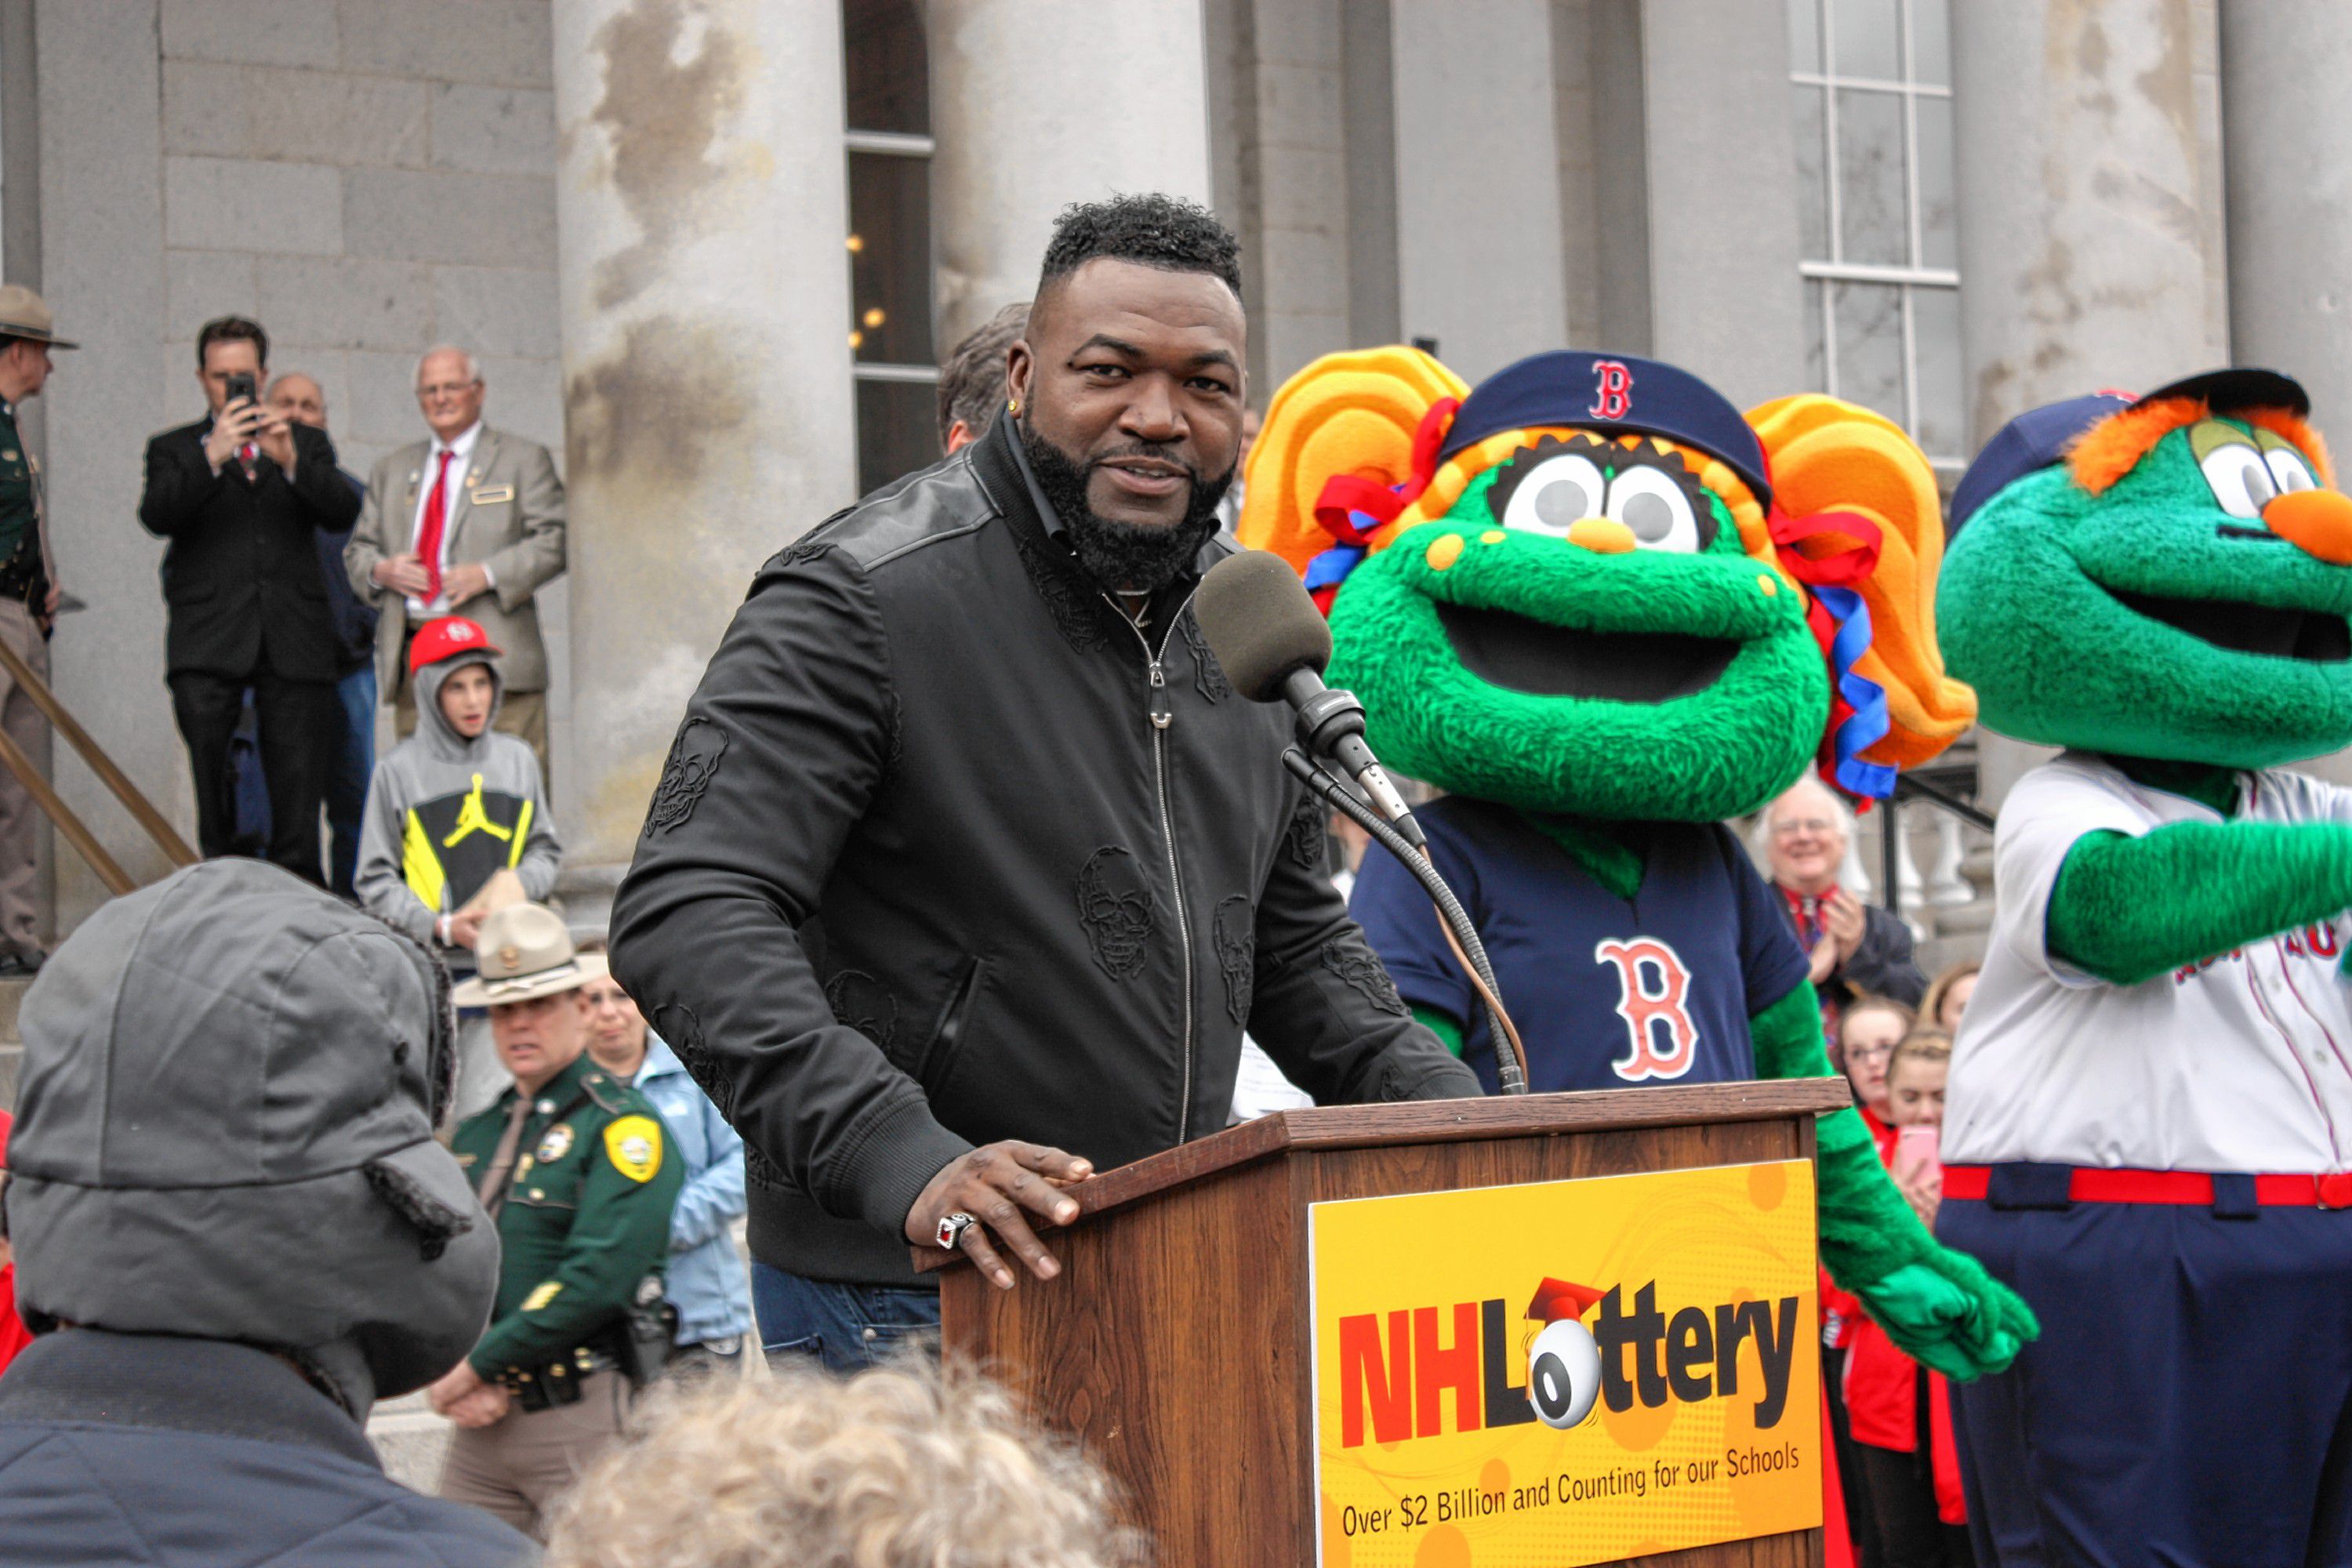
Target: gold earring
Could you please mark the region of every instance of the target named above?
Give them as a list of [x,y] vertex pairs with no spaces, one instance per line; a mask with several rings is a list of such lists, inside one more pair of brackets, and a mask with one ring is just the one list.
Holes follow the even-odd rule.
[[1017,397],[1009,399],[1007,408],[1010,415],[1017,417],[1020,411],[1020,403]]

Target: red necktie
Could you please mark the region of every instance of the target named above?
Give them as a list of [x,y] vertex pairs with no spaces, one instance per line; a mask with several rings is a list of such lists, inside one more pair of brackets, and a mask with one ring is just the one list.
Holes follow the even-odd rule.
[[428,587],[424,598],[428,605],[440,596],[442,589],[441,556],[446,508],[446,481],[447,468],[454,453],[446,449],[439,454],[439,466],[425,501],[424,518],[419,537],[418,552],[427,575]]

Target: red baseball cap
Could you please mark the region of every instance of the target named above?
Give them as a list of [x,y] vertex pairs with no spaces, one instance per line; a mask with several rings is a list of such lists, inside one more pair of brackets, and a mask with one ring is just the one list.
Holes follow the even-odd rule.
[[460,653],[499,656],[504,651],[490,642],[482,627],[471,619],[452,615],[432,620],[419,629],[413,639],[409,654],[409,670],[412,677],[425,667]]

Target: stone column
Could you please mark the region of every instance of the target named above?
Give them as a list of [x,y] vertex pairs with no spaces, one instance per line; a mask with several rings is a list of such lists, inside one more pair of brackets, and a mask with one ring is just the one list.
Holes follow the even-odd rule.
[[[2230,317],[2234,360],[2283,371],[2301,381],[2313,398],[2315,423],[2326,433],[2352,431],[2352,124],[2337,107],[2345,71],[2352,67],[2352,10],[2323,0],[2265,0],[2261,5],[2229,5],[2221,15],[2221,56],[2230,258]],[[2313,771],[2341,783],[2352,783],[2352,752],[2309,763]]]
[[[163,547],[134,521],[143,482],[140,458],[148,436],[200,410],[192,356],[164,353],[166,301],[157,5],[142,0],[109,8],[44,5],[35,10],[38,124],[38,279],[63,333],[84,347],[55,355],[58,369],[32,407],[44,426],[50,531],[61,584],[90,607],[62,617],[50,649],[53,689],[120,765],[194,843],[193,793],[164,680],[164,612],[156,574]],[[142,884],[162,878],[170,865],[68,747],[55,746],[57,789],[128,873]],[[61,935],[110,897],[102,883],[60,838],[56,853],[57,925]],[[9,256],[11,278],[26,258]]]
[[[1974,0],[1952,9],[1963,358],[1972,446],[1979,446],[2017,412],[2101,387],[2145,388],[2228,359],[2216,18],[2210,0]],[[1988,735],[1982,747],[1982,793],[1989,807],[2046,752]]]
[[568,484],[575,775],[564,787],[567,888],[583,921],[627,861],[683,708],[759,563],[855,496],[840,11],[834,0],[562,0],[554,11],[555,104],[559,132],[558,225]]
[[1398,4],[1391,7],[1401,329],[1407,337],[1434,337],[1445,363],[1471,384],[1530,353],[1566,346],[1566,300],[1549,0],[1455,0],[1454,5]]
[[2230,6],[2222,13],[2221,47],[2230,247],[2230,316],[2235,357],[2242,363],[2275,367],[2301,380],[2312,395],[2316,424],[2330,433],[2352,431],[2352,119],[2343,114],[2339,97],[2352,62],[2352,9],[2323,0],[2264,0],[2263,5]]
[[1053,219],[1066,205],[1113,194],[1161,191],[1208,204],[1213,195],[1202,0],[931,0],[927,9],[933,133],[933,219],[941,353],[1008,302],[1031,299]]
[[[1743,407],[1801,390],[1806,338],[1801,282],[1795,134],[1789,114],[1759,110],[1787,101],[1788,47],[1783,6],[1717,5],[1711,0],[1643,0],[1641,26],[1651,353],[1703,376]],[[1599,158],[1610,157],[1610,127],[1595,125]]]

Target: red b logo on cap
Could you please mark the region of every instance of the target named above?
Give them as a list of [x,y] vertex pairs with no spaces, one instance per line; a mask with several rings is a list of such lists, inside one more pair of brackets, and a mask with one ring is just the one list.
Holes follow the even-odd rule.
[[1588,411],[1590,416],[1605,420],[1622,419],[1630,410],[1630,389],[1633,382],[1630,370],[1622,362],[1614,360],[1599,360],[1592,363],[1596,380],[1596,399]]

